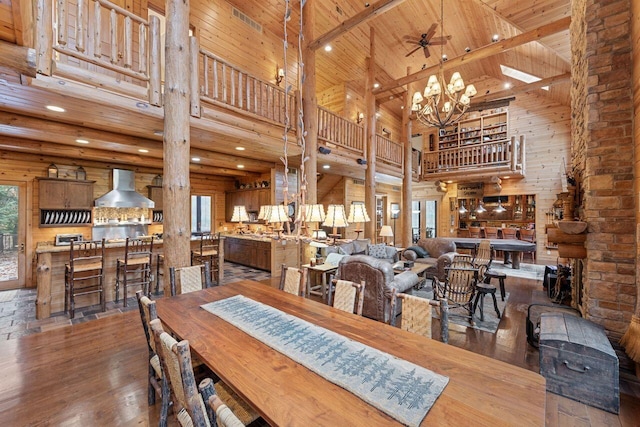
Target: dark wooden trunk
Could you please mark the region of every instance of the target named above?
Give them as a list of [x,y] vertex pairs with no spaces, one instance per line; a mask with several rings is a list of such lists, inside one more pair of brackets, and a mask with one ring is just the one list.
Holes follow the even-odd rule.
[[540,318],[540,372],[547,380],[546,390],[613,413],[619,413],[619,361],[603,329],[598,325],[588,320],[563,313],[543,313]]

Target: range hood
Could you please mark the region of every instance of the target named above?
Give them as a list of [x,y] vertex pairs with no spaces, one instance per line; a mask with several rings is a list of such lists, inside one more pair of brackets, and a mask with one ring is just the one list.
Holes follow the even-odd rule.
[[135,176],[133,171],[120,169],[113,169],[113,189],[109,192],[95,200],[95,207],[126,208],[154,208],[155,204],[152,200],[140,194],[135,191]]

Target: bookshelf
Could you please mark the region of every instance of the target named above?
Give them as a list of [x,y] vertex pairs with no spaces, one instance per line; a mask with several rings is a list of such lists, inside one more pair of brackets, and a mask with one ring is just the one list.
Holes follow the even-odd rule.
[[440,130],[438,148],[440,151],[491,143],[508,139],[508,111],[502,107],[499,111],[495,111],[489,114],[472,117]]

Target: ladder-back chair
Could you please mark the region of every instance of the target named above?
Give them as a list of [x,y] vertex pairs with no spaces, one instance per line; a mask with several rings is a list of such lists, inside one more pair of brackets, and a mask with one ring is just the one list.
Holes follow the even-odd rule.
[[200,237],[198,248],[191,250],[191,265],[201,265],[208,261],[210,268],[210,281],[220,285],[220,258],[221,254],[220,247],[220,233],[203,233]]
[[498,239],[498,228],[496,227],[485,227],[484,231],[485,233],[485,238],[490,239]]
[[[534,229],[528,230],[530,229],[521,229],[520,232],[520,240],[532,243],[536,243],[536,236],[535,234],[536,230]],[[537,262],[536,261],[536,250],[532,250],[534,251],[524,251],[523,254],[523,258],[525,254],[529,254],[531,257],[533,263]]]
[[494,250],[491,246],[489,239],[482,239],[479,243],[474,250],[474,257],[472,263],[474,268],[478,269],[478,280],[483,280],[486,271],[490,269],[492,262],[494,258]]
[[98,292],[101,309],[104,313],[106,307],[104,289],[104,253],[105,239],[98,241],[71,241],[69,253],[69,263],[65,265],[65,312],[68,312],[71,319],[75,317],[75,296],[89,295]]
[[292,267],[288,267],[284,264],[282,264],[280,285],[279,283],[279,289],[288,293],[304,297],[306,292],[307,275],[308,273],[306,268],[300,269]]
[[480,227],[470,226],[469,229],[469,237],[472,238],[481,238],[481,229]]
[[394,288],[392,300],[392,314],[396,310],[395,306],[398,304],[398,300],[402,300],[401,321],[401,329],[422,335],[428,338],[432,338],[432,312],[433,307],[439,308],[440,320],[440,333],[442,342],[448,343],[448,304],[446,300],[429,299],[403,293],[398,293]]
[[473,303],[476,290],[476,285],[478,278],[478,270],[469,264],[465,267],[458,267],[460,266],[446,268],[447,272],[444,282],[436,281],[434,289],[434,293],[439,300],[446,299],[450,310],[457,308],[461,308],[466,311],[466,315],[461,315],[449,312],[450,316],[458,315],[469,319],[469,323],[473,325]]
[[361,316],[363,308],[365,283],[364,281],[357,283],[351,281],[334,279],[329,287],[328,300],[328,305],[342,310],[347,312],[356,314]]
[[187,293],[208,288],[212,286],[208,260],[202,265],[198,265],[178,268],[172,267],[169,268],[170,284],[171,296]]
[[118,258],[116,264],[116,290],[115,294],[116,304],[119,300],[120,285],[123,289],[123,303],[125,308],[127,306],[128,286],[140,286],[145,295],[149,295],[152,277],[152,272],[151,268],[152,264],[153,246],[154,240],[153,236],[146,236],[137,238],[127,238],[125,244],[125,253],[123,258]]

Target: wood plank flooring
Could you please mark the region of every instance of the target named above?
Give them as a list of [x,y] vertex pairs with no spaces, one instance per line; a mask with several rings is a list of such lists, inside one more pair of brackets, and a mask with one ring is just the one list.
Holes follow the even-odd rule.
[[[2,342],[0,348],[0,426],[137,426],[156,425],[159,405],[149,408],[147,404],[147,388],[146,345],[138,313],[132,311]],[[526,345],[525,328],[526,308],[529,303],[545,300],[539,281],[508,278],[506,284],[510,296],[499,331],[495,334],[452,325],[450,335],[451,344],[534,371],[538,370],[538,353]],[[640,426],[640,381],[627,377],[621,383],[621,413],[617,416],[547,392],[547,426]],[[277,279],[263,281],[272,286],[277,285]]]

